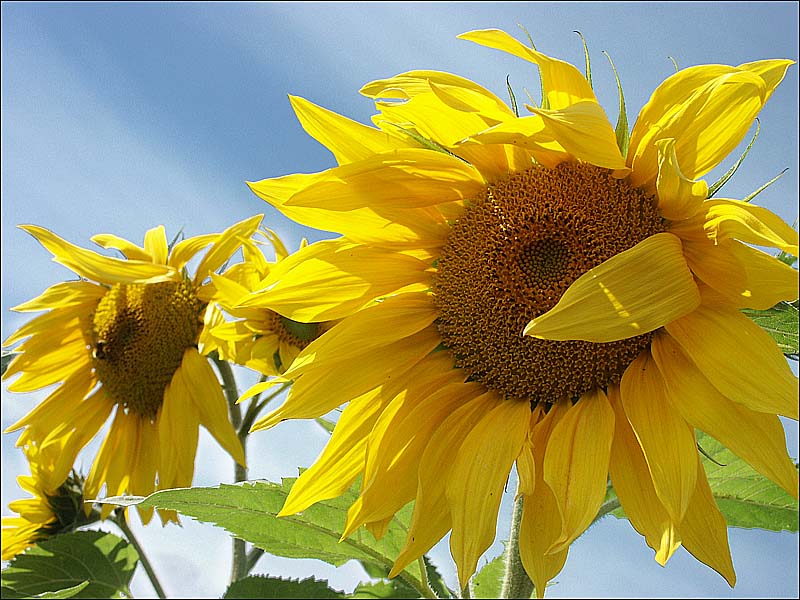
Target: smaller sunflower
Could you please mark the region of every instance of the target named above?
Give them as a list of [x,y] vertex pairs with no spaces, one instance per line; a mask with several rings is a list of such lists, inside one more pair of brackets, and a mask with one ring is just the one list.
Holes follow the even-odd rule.
[[53,535],[74,530],[78,526],[90,523],[99,516],[95,512],[92,519],[84,513],[83,492],[83,479],[73,472],[61,486],[54,492],[49,493],[44,490],[38,477],[35,463],[31,463],[31,476],[17,476],[18,485],[24,490],[30,493],[33,497],[9,502],[9,508],[19,516],[2,516],[2,560],[10,560],[31,546]]
[[[106,495],[148,495],[157,489],[191,486],[200,425],[204,426],[235,460],[244,466],[244,450],[229,420],[226,401],[216,375],[198,347],[204,329],[208,303],[215,290],[208,276],[223,266],[256,229],[263,215],[257,215],[230,227],[221,234],[208,234],[182,240],[169,249],[163,225],[147,231],[143,248],[112,234],[95,235],[91,240],[104,248],[119,250],[126,259],[108,257],[75,246],[45,229],[34,225],[21,226],[53,254],[53,260],[76,272],[81,279],[55,284],[38,297],[12,309],[20,312],[45,311],[12,334],[2,345],[19,344],[3,379],[20,375],[7,389],[14,392],[29,392],[56,384],[61,384],[6,432],[23,430],[16,444],[24,448],[39,475],[41,489],[50,494],[65,481],[79,453],[113,414],[113,420],[86,479],[85,496],[97,498],[104,486]],[[209,245],[191,278],[185,265]],[[177,520],[175,513],[163,511],[162,521]],[[151,509],[140,511],[145,523],[153,517]],[[106,517],[114,507],[105,505],[102,514]]]
[[[275,263],[268,262],[255,239],[248,239],[242,246],[244,262],[233,265],[220,275],[211,275],[216,289],[212,301],[237,320],[226,321],[220,311],[213,311],[213,320],[204,330],[202,340],[207,353],[216,350],[221,358],[250,368],[267,376],[274,377],[280,376],[289,367],[300,352],[332,326],[332,322],[301,323],[287,318],[274,311],[260,307],[236,308],[242,299],[261,287],[269,274],[272,267],[290,255],[284,244],[272,230],[265,229],[258,232],[274,250]],[[300,250],[308,244],[305,239],[301,242]]]

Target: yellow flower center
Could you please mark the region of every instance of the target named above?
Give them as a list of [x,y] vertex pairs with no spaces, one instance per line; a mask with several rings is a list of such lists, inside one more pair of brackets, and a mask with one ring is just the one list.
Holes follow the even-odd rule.
[[521,335],[528,322],[552,308],[570,285],[585,272],[652,235],[665,230],[666,223],[656,210],[654,198],[618,179],[613,178],[608,170],[585,164],[562,164],[552,170],[538,166],[488,186],[485,197],[468,206],[452,228],[439,260],[433,290],[441,315],[436,324],[444,345],[453,352],[458,366],[468,370],[470,377],[509,398],[551,403],[565,397],[574,399],[590,389],[618,382],[623,372],[641,350],[649,346],[652,333],[610,343],[541,340]]
[[154,419],[162,403],[165,389],[180,366],[185,349],[196,345],[202,325],[202,312],[205,305],[198,299],[190,281],[149,284],[118,284],[113,286],[99,302],[93,318],[94,349],[93,354],[95,371],[105,390],[114,401],[144,418]]

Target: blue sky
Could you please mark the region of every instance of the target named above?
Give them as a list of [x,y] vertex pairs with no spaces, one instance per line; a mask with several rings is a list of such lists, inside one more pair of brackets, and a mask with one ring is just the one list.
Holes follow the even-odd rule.
[[[682,67],[706,63],[736,64],[764,58],[798,58],[798,3],[256,3],[2,3],[2,339],[26,321],[8,309],[71,275],[16,225],[29,222],[46,227],[76,244],[89,247],[88,237],[104,231],[140,242],[147,229],[162,223],[170,236],[182,228],[190,236],[219,230],[261,211],[292,250],[304,236],[313,241],[330,235],[292,225],[250,192],[244,182],[296,172],[312,172],[335,166],[331,154],[301,131],[286,95],[298,95],[365,123],[373,112],[370,102],[356,93],[363,83],[413,69],[439,69],[471,78],[505,98],[507,74],[519,98],[525,87],[537,96],[538,80],[533,65],[455,38],[467,30],[497,27],[521,36],[517,23],[526,26],[541,51],[583,66],[583,48],[574,30],[582,31],[590,47],[596,93],[612,120],[616,119],[617,90],[603,50],[611,54],[624,85],[630,123],[653,89],[674,70],[669,55]],[[730,541],[739,581],[735,590],[681,549],[663,569],[630,525],[611,518],[596,525],[572,546],[567,564],[548,593],[550,597],[593,596],[797,597],[798,537],[794,534],[730,529]],[[742,169],[724,190],[724,197],[743,197],[788,166],[789,172],[758,199],[791,224],[798,214],[798,65],[794,66],[761,114],[761,136]],[[184,519],[183,528],[137,527],[169,595],[218,597],[224,591],[229,568],[229,542],[225,532]],[[250,444],[251,477],[273,479],[295,475],[297,466],[309,466],[321,449],[326,437],[314,424],[288,423],[254,436]],[[350,590],[364,574],[355,564],[336,569],[318,562],[263,558],[255,572],[328,578],[334,587]],[[222,452],[205,436],[198,456],[196,485],[210,485],[230,480],[232,468]],[[2,506],[22,495],[13,478],[26,469],[13,445],[16,435],[3,435]],[[43,396],[10,394],[2,389],[3,429],[32,407]],[[449,582],[455,581],[445,545],[433,552]],[[798,424],[786,422],[790,455],[798,457]],[[153,596],[151,587],[140,572],[132,588],[137,597]],[[506,536],[508,505],[505,501],[497,535]],[[487,556],[500,552],[499,542]]]

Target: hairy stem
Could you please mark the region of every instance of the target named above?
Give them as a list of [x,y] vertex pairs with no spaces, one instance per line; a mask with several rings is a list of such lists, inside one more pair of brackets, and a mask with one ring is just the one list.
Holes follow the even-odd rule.
[[501,598],[530,598],[534,588],[533,584],[523,566],[519,551],[519,533],[523,511],[523,495],[518,492],[513,509],[509,540],[505,560],[505,571],[501,594]]
[[129,543],[133,545],[139,555],[139,559],[158,597],[162,600],[166,598],[164,591],[142,547],[127,524],[124,510],[120,509],[115,512],[115,516],[112,520],[122,532],[125,536]]

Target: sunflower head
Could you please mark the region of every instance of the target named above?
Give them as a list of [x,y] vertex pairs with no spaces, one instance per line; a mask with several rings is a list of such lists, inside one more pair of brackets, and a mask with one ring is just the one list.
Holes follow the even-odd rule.
[[[289,256],[284,244],[274,232],[268,229],[258,231],[259,236],[247,241],[243,246],[244,262],[233,265],[222,274],[212,276],[215,287],[212,303],[237,320],[227,322],[219,310],[215,311],[211,326],[207,327],[202,340],[208,351],[216,350],[222,358],[251,368],[265,375],[278,376],[288,369],[295,357],[334,323],[327,322],[300,322],[287,318],[275,311],[261,307],[238,307],[239,303],[250,294],[261,287],[275,265]],[[268,261],[261,250],[264,245],[270,246],[274,252],[275,262]],[[301,249],[308,244],[303,239]]]
[[[221,268],[256,230],[262,215],[238,223],[221,233],[184,239],[169,247],[163,226],[148,230],[142,247],[112,234],[99,234],[91,239],[102,247],[122,252],[123,259],[101,255],[73,245],[45,229],[33,225],[22,226],[53,254],[53,259],[74,271],[81,278],[53,285],[40,296],[14,308],[18,311],[44,311],[9,337],[3,345],[19,344],[3,378],[18,376],[8,387],[10,391],[27,392],[53,384],[60,384],[45,400],[8,430],[24,429],[16,443],[26,449],[39,474],[43,488],[52,494],[64,484],[77,455],[113,413],[113,420],[85,482],[86,497],[95,498],[104,487],[107,495],[131,494],[146,495],[158,488],[181,487],[191,485],[199,424],[204,426],[239,463],[245,462],[242,447],[228,418],[226,403],[217,378],[199,351],[208,316],[207,306],[213,293],[212,274]],[[198,257],[192,275],[187,263]],[[104,518],[112,509],[109,505],[103,507]],[[164,513],[161,518],[175,519],[174,514]],[[148,520],[153,511],[145,511],[143,516]]]

